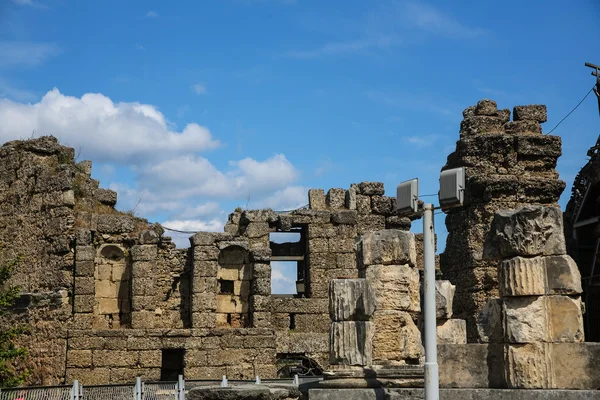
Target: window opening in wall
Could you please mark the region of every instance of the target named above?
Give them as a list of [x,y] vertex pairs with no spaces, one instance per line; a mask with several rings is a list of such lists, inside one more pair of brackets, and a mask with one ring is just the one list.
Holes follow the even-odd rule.
[[271,261],[271,294],[278,296],[307,297],[308,289],[307,281],[308,273],[308,266],[306,256],[306,231],[305,227],[293,227],[290,231],[282,232],[274,232],[270,234],[270,247],[272,252]]
[[162,352],[161,377],[160,378],[161,381],[177,381],[179,375],[183,375],[184,371],[184,361],[185,349],[163,349]]
[[291,330],[295,330],[296,328],[295,317],[296,315],[292,313],[290,315],[290,320],[289,329]]
[[220,294],[234,294],[234,281],[232,280],[221,280],[219,281],[220,285]]

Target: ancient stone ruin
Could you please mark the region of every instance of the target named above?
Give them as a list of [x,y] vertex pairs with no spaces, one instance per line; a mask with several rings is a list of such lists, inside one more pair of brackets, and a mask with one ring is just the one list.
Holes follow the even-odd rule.
[[[22,254],[25,260],[11,279],[24,290],[11,318],[31,325],[31,334],[20,339],[30,350],[31,384],[57,384],[79,380],[87,385],[130,382],[139,376],[147,380],[172,380],[182,373],[186,379],[235,379],[274,378],[297,374],[326,376],[319,390],[402,388],[423,386],[422,305],[422,236],[410,233],[411,221],[421,215],[399,216],[382,183],[362,182],[347,189],[309,190],[309,207],[287,212],[268,210],[237,210],[230,214],[223,232],[199,232],[190,238],[191,247],[178,250],[161,226],[114,209],[118,196],[91,178],[91,161],[74,162],[74,150],[59,144],[53,136],[7,143],[0,148],[0,235],[4,258]],[[515,106],[511,122],[509,110],[498,110],[494,101],[484,100],[465,110],[458,143],[443,169],[466,167],[465,206],[447,211],[448,240],[438,262],[443,280],[436,281],[437,336],[441,386],[448,388],[560,388],[583,389],[600,387],[600,376],[594,365],[600,346],[585,341],[584,304],[581,272],[586,271],[565,240],[562,212],[556,203],[565,186],[555,169],[561,150],[560,137],[543,135],[540,124],[546,120],[545,106]],[[284,296],[271,294],[271,262],[290,262],[297,274],[296,294]],[[590,215],[585,206],[571,206],[569,215]],[[575,217],[566,227],[581,220]]]

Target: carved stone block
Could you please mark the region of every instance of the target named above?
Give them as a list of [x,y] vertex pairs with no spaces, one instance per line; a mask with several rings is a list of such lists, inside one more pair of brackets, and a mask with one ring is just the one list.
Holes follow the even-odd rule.
[[415,242],[413,233],[400,230],[379,230],[381,231],[367,232],[363,234],[358,244],[359,256],[360,263],[363,268],[370,265],[381,264],[385,265],[394,264],[398,265],[407,264],[414,266],[416,262],[416,253]]
[[347,321],[343,322],[334,322],[331,324],[330,339],[330,360],[331,364],[336,364],[366,366],[372,364],[374,326],[371,322],[363,321]]
[[453,299],[455,291],[455,286],[451,284],[451,282],[447,280],[438,280],[435,282],[436,290],[436,318],[441,319],[448,319],[452,318]]
[[508,343],[522,343],[545,342],[549,340],[548,323],[548,310],[545,296],[530,296],[528,297],[513,297],[503,299],[503,317],[505,340]]
[[376,298],[378,310],[397,310],[415,312],[420,312],[420,294],[419,273],[417,269],[406,265],[372,265],[361,271],[361,277],[365,277],[371,286]]
[[333,321],[369,321],[376,307],[376,301],[375,296],[367,280],[365,279],[334,279],[330,281],[329,292],[329,310],[330,316]]
[[516,257],[503,261],[500,266],[500,292],[503,297],[518,296],[544,295],[546,292],[546,272],[544,259],[541,257],[528,258],[520,257]]

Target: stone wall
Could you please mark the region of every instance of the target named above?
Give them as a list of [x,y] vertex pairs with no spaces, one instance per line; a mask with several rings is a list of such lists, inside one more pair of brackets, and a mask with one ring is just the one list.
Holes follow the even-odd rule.
[[545,106],[518,106],[514,108],[511,122],[509,109],[498,110],[495,101],[483,100],[464,111],[460,129],[460,136],[454,152],[449,155],[443,170],[460,167],[464,167],[466,171],[465,203],[463,207],[449,210],[446,219],[448,234],[445,250],[440,257],[440,266],[444,277],[457,286],[454,307],[456,317],[467,320],[468,338],[470,342],[483,341],[476,329],[477,316],[490,297],[498,297],[498,277],[496,263],[482,259],[483,246],[489,235],[490,225],[495,212],[501,209],[513,209],[529,204],[556,205],[565,186],[564,182],[558,179],[558,173],[555,169],[557,160],[561,153],[561,138],[556,136],[542,135],[541,123],[547,120]]

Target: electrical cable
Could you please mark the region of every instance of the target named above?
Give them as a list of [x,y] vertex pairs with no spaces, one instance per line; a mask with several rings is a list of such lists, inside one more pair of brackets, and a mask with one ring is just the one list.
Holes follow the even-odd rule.
[[593,87],[592,87],[578,104],[562,119],[560,120],[554,128],[547,133],[546,134],[548,135],[552,133],[556,128],[578,108],[593,90],[595,86]]

